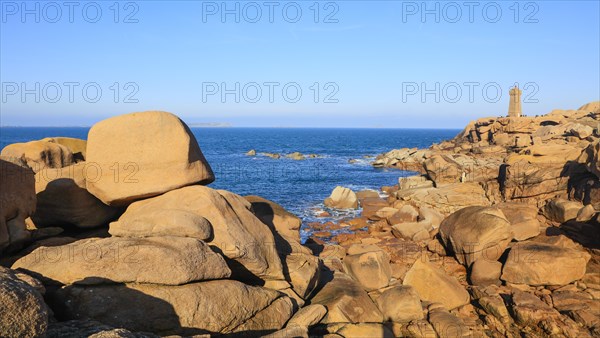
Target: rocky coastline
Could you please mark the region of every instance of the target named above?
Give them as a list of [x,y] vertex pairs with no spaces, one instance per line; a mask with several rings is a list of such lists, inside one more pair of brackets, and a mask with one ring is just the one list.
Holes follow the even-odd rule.
[[[376,157],[372,166],[414,171],[416,175],[400,178],[397,185],[359,192],[338,186],[324,202],[328,209],[361,209],[360,217],[307,225],[314,232],[304,244],[300,239],[301,220],[279,205],[260,196],[240,196],[228,191],[209,188],[216,178],[189,127],[173,114],[162,112],[131,113],[103,120],[91,128],[87,141],[60,137],[9,145],[1,151],[0,270],[0,337],[155,337],[160,336],[315,337],[600,337],[600,102],[593,102],[574,110],[556,110],[542,116],[485,118],[473,121],[455,138],[424,149],[396,149]],[[312,157],[293,152],[288,158],[301,159]]]

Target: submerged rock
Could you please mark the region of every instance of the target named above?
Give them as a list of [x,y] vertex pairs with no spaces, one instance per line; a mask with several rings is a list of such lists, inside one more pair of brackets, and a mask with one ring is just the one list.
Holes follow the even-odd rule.
[[260,153],[263,155],[270,158],[275,159],[280,159],[281,157],[281,155],[277,153],[273,153],[263,152],[264,153]]
[[301,153],[299,152],[296,152],[288,154],[287,153],[286,157],[295,160],[303,160],[307,157]]

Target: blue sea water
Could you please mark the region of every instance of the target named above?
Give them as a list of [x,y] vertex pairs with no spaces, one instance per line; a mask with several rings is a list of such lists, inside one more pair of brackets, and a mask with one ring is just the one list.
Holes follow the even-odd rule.
[[[398,170],[373,168],[370,164],[373,158],[368,158],[395,148],[410,147],[424,148],[434,143],[454,137],[460,130],[404,129],[308,129],[264,128],[191,128],[216,176],[216,181],[209,186],[218,189],[225,189],[243,195],[259,195],[278,203],[302,218],[305,224],[315,220],[315,213],[323,208],[322,202],[338,184],[356,190],[373,189],[396,184],[399,177],[412,174]],[[89,128],[65,128],[1,127],[0,132],[0,149],[11,143],[22,142],[55,136],[73,137],[86,139]],[[299,161],[286,158],[274,159],[260,155],[261,152],[288,154],[296,151],[306,154],[317,154],[321,157]],[[254,157],[244,155],[249,149],[255,149],[259,155]],[[355,158],[355,163],[348,162]]]

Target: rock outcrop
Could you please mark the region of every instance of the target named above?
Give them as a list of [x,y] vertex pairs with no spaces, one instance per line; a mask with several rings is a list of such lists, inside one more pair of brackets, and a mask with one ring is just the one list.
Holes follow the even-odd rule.
[[446,215],[469,206],[473,206],[490,205],[491,203],[487,197],[484,189],[478,184],[472,183],[448,184],[438,188],[421,188],[405,190],[399,190],[395,192],[395,196],[398,200],[409,201],[417,205],[432,208]]
[[[1,315],[3,336],[42,336],[47,332],[51,335],[141,336],[137,331],[183,335],[240,333],[244,335],[265,335],[280,330],[317,287],[321,261],[299,242],[300,220],[277,204],[257,196],[250,198],[252,202],[225,190],[215,190],[199,185],[211,182],[214,177],[189,129],[175,116],[161,111],[129,114],[103,121],[90,129],[89,143],[77,139],[55,138],[36,141],[50,148],[65,149],[76,154],[73,165],[67,161],[49,161],[46,153],[11,158],[15,163],[2,160],[2,247],[18,249],[16,244],[39,240],[32,246],[5,261],[15,269],[37,276],[44,284],[27,277],[35,290],[47,290],[46,298],[59,322],[48,330],[48,316],[41,296],[37,295],[38,306],[23,292],[11,303],[6,297],[7,316]],[[325,307],[314,306],[315,311],[305,311],[286,332],[305,332],[323,318]],[[113,163],[133,164],[135,181],[127,181],[115,166],[119,180],[107,180]],[[38,240],[55,233],[50,226],[66,227],[76,238],[60,237]],[[37,210],[34,172],[26,166],[42,163],[37,176]],[[4,284],[8,296],[12,281]],[[18,308],[17,300],[21,301],[26,308]],[[34,314],[42,315],[43,323]]]
[[[136,113],[103,121],[90,131],[90,141],[55,138],[36,141],[62,146],[74,155],[72,161],[48,161],[47,152],[12,157],[3,163],[0,244],[5,247],[0,262],[17,270],[0,269],[0,336],[49,336],[133,337],[221,335],[279,337],[395,337],[519,337],[587,337],[600,335],[597,309],[600,304],[600,239],[597,230],[600,225],[600,184],[597,149],[600,104],[589,104],[575,111],[554,111],[542,117],[485,118],[473,122],[455,138],[424,149],[396,149],[378,157],[373,164],[420,172],[419,176],[400,177],[397,185],[356,193],[338,186],[326,203],[330,208],[363,210],[330,211],[325,222],[302,225],[301,220],[276,203],[257,196],[244,196],[203,186],[214,178],[188,128],[177,117],[161,112]],[[91,164],[95,155],[105,175],[114,161],[140,162],[138,185],[120,180],[90,188],[91,174],[61,175],[63,171]],[[35,195],[31,166],[39,164],[38,177],[54,174]],[[310,237],[302,245],[300,231]],[[313,158],[292,153],[290,158]],[[6,179],[14,174],[27,180]],[[53,185],[66,178],[68,185]]]
[[[454,139],[435,144],[428,149],[405,148],[394,150],[380,156],[372,165],[377,166],[393,167],[420,172],[440,187],[444,185],[453,185],[466,182],[477,182],[486,192],[484,196],[493,202],[501,199],[527,201],[538,206],[547,200],[561,195],[565,197],[567,188],[576,186],[578,181],[588,181],[582,175],[580,163],[594,175],[593,181],[598,182],[597,132],[599,113],[596,102],[585,106],[585,110],[556,110],[542,116],[532,117],[518,117],[482,118],[472,122]],[[599,200],[594,191],[598,189],[598,184],[589,190],[584,183],[576,192],[577,200]],[[420,188],[426,188],[420,184],[413,183],[400,186],[401,190]]]

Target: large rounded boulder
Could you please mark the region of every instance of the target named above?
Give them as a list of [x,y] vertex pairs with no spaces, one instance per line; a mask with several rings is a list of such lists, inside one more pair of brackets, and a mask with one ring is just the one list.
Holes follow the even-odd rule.
[[161,194],[185,186],[196,184],[210,184],[215,178],[211,168],[204,157],[194,136],[186,124],[170,112],[150,111],[122,115],[103,120],[92,127],[89,132],[86,152],[88,163],[97,167],[98,176],[93,180],[88,179],[86,183],[88,191],[108,205],[126,205],[137,200]]
[[472,206],[464,208],[452,214],[444,220],[440,226],[439,232],[442,240],[447,249],[455,253],[457,260],[464,265],[469,266],[476,260],[481,258],[493,261],[497,260],[503,253],[512,239],[513,235],[510,223],[500,209],[493,207]]

